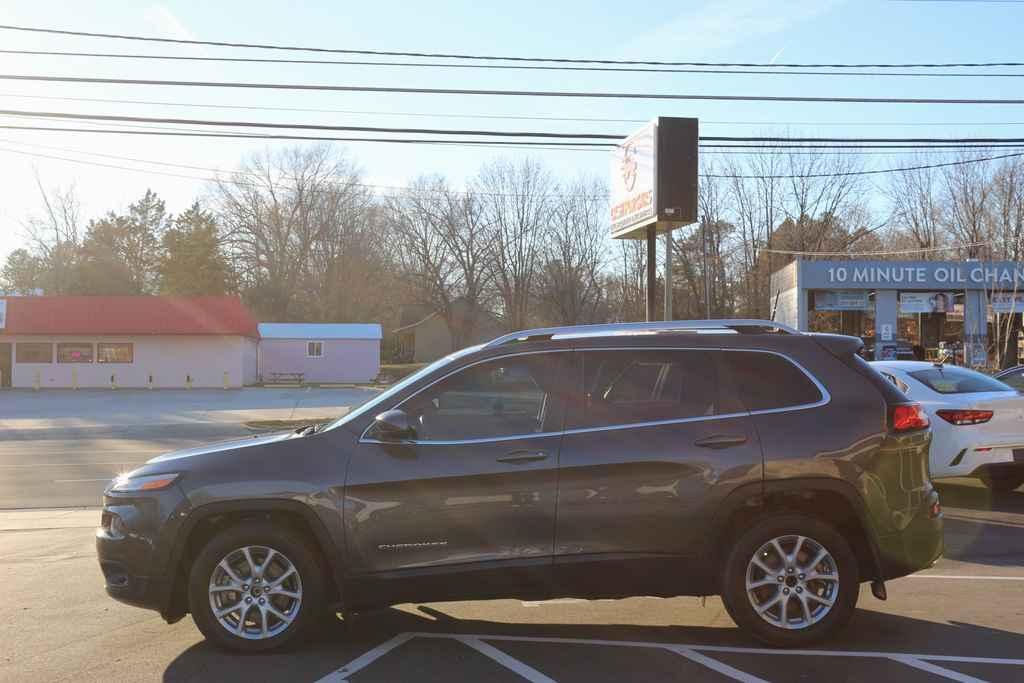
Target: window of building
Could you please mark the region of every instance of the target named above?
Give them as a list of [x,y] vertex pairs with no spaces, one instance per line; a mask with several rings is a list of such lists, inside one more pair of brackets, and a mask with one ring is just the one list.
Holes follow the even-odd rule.
[[57,343],[57,355],[58,363],[93,363],[93,345],[90,343]]
[[96,358],[99,363],[133,363],[133,343],[97,343],[97,354]]
[[307,357],[314,358],[319,358],[323,356],[323,342],[319,341],[311,341],[307,343]]
[[776,409],[813,404],[822,400],[823,396],[816,384],[799,368],[786,358],[771,353],[738,351],[725,351],[722,356],[723,364],[730,372],[734,389],[740,401],[751,411]]
[[558,356],[568,354],[538,354],[498,359],[469,367],[437,383],[401,406],[408,414],[419,441],[483,439],[535,434],[546,430],[546,422],[560,422],[560,418],[551,416],[551,396],[564,373],[560,372]]
[[18,342],[16,345],[16,363],[53,363],[53,347],[51,343],[34,343]]
[[581,424],[572,426],[593,427],[622,425],[687,418],[713,416],[716,411],[717,380],[713,352],[703,351],[589,351],[583,354],[584,368],[585,406]]

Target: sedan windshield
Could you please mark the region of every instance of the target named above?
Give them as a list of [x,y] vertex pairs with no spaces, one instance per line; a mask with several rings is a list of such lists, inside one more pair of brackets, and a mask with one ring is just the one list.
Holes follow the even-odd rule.
[[415,382],[440,367],[480,349],[483,345],[477,345],[462,349],[435,361],[397,382],[378,396],[355,408],[325,427],[325,430],[333,429],[354,419],[370,411]]
[[954,366],[935,367],[924,370],[909,372],[909,375],[940,394],[950,394],[1015,391],[1012,387],[1000,381],[976,371]]

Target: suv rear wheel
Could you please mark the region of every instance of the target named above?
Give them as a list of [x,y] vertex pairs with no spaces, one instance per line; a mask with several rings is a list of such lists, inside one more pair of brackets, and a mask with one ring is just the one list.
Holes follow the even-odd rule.
[[859,591],[858,563],[848,543],[834,528],[818,520],[801,514],[784,514],[764,519],[737,539],[729,555],[723,579],[722,597],[726,607],[735,622],[763,642],[779,647],[801,647],[824,639],[845,625],[855,609]]
[[316,621],[323,602],[323,572],[314,549],[300,535],[277,526],[248,522],[225,530],[212,538],[195,558],[189,575],[189,602],[194,621],[206,638],[219,647],[244,652],[254,652],[275,649],[300,639],[310,624]]

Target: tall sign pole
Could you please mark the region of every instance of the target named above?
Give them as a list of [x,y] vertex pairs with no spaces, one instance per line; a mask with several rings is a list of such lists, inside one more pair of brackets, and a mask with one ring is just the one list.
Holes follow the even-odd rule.
[[666,232],[665,310],[665,319],[672,319],[671,269],[672,265],[670,231],[697,222],[698,119],[659,117],[624,140],[613,152],[610,168],[611,186],[611,230],[613,238],[646,240],[646,317],[650,322],[657,319],[656,297],[657,281],[657,235]]

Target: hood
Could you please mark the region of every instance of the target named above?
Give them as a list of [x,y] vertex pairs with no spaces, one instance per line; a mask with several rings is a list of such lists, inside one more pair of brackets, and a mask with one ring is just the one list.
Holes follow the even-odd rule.
[[148,465],[208,455],[226,451],[236,451],[242,449],[270,444],[294,438],[301,438],[299,434],[293,431],[259,435],[214,443],[206,445],[169,452],[153,458],[145,463]]

